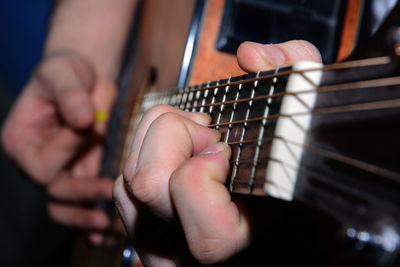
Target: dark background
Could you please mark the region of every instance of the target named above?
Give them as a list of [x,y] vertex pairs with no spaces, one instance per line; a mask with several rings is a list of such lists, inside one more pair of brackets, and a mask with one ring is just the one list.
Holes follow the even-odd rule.
[[[0,145],[0,266],[63,266],[68,262],[70,249],[73,233],[54,223],[49,220],[45,204],[45,196],[37,186],[33,184],[5,156]],[[43,45],[47,31],[49,18],[52,7],[52,0],[6,0],[0,2],[0,125],[4,124],[4,120],[17,96],[24,86],[41,57]]]

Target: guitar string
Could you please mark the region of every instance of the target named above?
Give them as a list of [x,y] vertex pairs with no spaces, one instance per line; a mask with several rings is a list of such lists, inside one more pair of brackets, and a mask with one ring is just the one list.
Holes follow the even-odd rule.
[[[249,183],[248,179],[239,179],[235,181],[232,187],[231,192],[243,192],[243,190],[246,190],[246,193],[251,194],[255,194],[253,193],[264,195],[268,195],[268,192],[265,191],[265,185],[269,184],[275,188],[278,192],[285,191],[290,194],[294,193],[286,187],[282,187],[280,184],[275,182],[270,179],[266,179],[264,174],[260,177],[256,177],[252,183],[253,187],[252,190],[248,190]],[[294,166],[283,161],[269,157],[263,157],[258,159],[258,164],[266,164],[272,161],[278,163],[282,165],[283,169],[291,169],[295,171],[299,169],[299,166]],[[327,178],[314,170],[309,166],[302,165],[300,170],[310,173],[315,177],[317,176],[325,179]],[[250,159],[242,159],[237,162],[237,164],[244,163],[252,164],[254,160]],[[234,160],[230,160],[229,163],[234,165],[235,161]],[[295,183],[295,181],[291,181],[291,183]],[[256,190],[261,188],[261,191]],[[396,176],[397,180],[400,178]]]
[[[227,101],[215,103],[204,104],[204,100],[201,105],[193,106],[189,106],[185,109],[194,110],[200,108],[215,106],[227,105],[231,104],[268,99],[288,95],[294,95],[299,101],[298,95],[303,93],[324,92],[340,91],[351,90],[357,90],[371,88],[376,87],[391,86],[400,85],[400,76],[393,77],[376,79],[368,81],[361,81],[355,82],[336,85],[324,86],[314,89],[309,90],[305,90],[297,92],[284,93],[284,92],[261,96],[249,98]],[[174,106],[177,107],[177,105]]]
[[356,82],[333,85],[326,86],[322,86],[315,89],[302,90],[295,92],[282,92],[269,95],[258,96],[251,98],[246,98],[235,100],[231,100],[223,102],[213,103],[204,104],[195,106],[189,106],[188,109],[195,109],[203,107],[217,106],[222,105],[228,105],[238,103],[263,100],[291,95],[297,97],[302,94],[313,93],[339,92],[344,91],[355,90],[359,90],[377,87],[391,86],[400,85],[400,76],[395,76],[393,77],[376,79],[368,81],[360,81]]
[[321,108],[306,112],[301,112],[289,114],[276,114],[260,117],[253,118],[245,120],[238,120],[230,122],[226,122],[211,124],[207,127],[213,127],[226,126],[251,122],[255,122],[260,121],[266,119],[276,119],[282,117],[293,118],[291,117],[313,114],[320,115],[324,115],[342,112],[347,112],[364,111],[381,109],[396,108],[400,108],[400,97],[395,99],[385,100],[371,102],[367,102],[358,104],[354,104]]
[[[265,180],[264,174],[261,178],[254,181],[254,190],[252,191],[247,191],[248,194],[255,194],[253,193],[260,194],[256,192],[258,192],[262,195],[268,195],[268,191],[267,193],[264,188],[265,184],[270,184],[282,191],[286,191],[290,193],[294,193],[292,191],[288,191],[288,189],[270,180]],[[302,164],[301,169],[302,172],[306,172],[312,174],[313,177],[317,177],[323,181],[328,177],[322,175],[314,170],[309,166],[305,166],[303,165]],[[234,185],[235,186],[235,190],[231,190],[231,192],[242,192],[243,189],[247,189],[248,187],[248,181],[242,180],[237,180]],[[280,163],[286,167],[296,170],[299,168],[291,166],[284,162],[277,160],[273,159],[263,158],[263,162],[261,163],[268,163],[268,161],[275,161]],[[364,199],[360,199],[360,201],[365,201]],[[359,198],[359,196],[355,197]]]
[[[211,105],[219,105],[242,102],[253,101],[260,99],[265,99],[289,94],[294,95],[317,91],[323,92],[356,89],[360,89],[377,86],[395,85],[399,85],[399,77],[391,77],[382,79],[372,80],[372,84],[368,81],[370,86],[366,87],[366,81],[328,86],[321,87],[314,90],[310,90],[294,93],[279,93],[278,95],[265,97],[257,97],[235,101],[227,101],[223,103],[217,103]],[[349,106],[351,111],[358,110],[366,110],[371,109],[368,105],[372,104],[372,109],[375,108],[399,107],[399,99],[394,100],[382,101],[378,101],[370,103],[355,104],[351,105],[335,107],[320,110],[320,113],[329,113],[349,110]],[[338,69],[348,67],[370,66],[371,64],[382,64],[390,62],[387,57],[383,57],[383,58],[353,62],[347,62],[347,64],[339,63],[326,66],[322,68],[314,69],[315,70],[319,70]],[[356,160],[340,155],[336,155],[336,158],[347,163],[368,171],[374,171],[378,170],[378,173],[384,174],[389,177],[398,179],[399,174],[393,173],[374,165],[371,166],[361,162],[361,164]],[[201,90],[209,90],[215,88],[226,86],[231,86],[237,84],[241,84],[254,81],[259,80],[286,75],[293,73],[299,73],[303,75],[304,71],[289,71],[290,72],[284,72],[274,75],[268,75],[261,77],[244,80],[227,84],[221,84],[217,86],[210,86],[201,88],[197,88],[193,90],[180,90],[181,93],[195,92]],[[350,84],[357,85],[357,88],[348,88]],[[324,151],[318,151],[321,153],[327,155]],[[200,107],[208,106],[211,104],[199,106]],[[260,140],[256,138],[255,142],[259,142]],[[241,143],[249,142],[248,139]],[[241,121],[242,124],[247,121]],[[230,124],[237,123],[235,122],[231,122]],[[312,69],[305,71],[313,71]],[[192,109],[197,107],[189,107]],[[256,119],[264,119],[264,117]],[[250,119],[249,122],[255,119]],[[164,95],[168,95],[165,92]]]
[[376,165],[362,161],[343,155],[330,151],[320,148],[313,147],[309,145],[301,144],[288,140],[284,138],[275,136],[267,137],[260,140],[258,139],[252,139],[240,141],[229,142],[226,144],[233,145],[238,145],[249,144],[259,142],[263,142],[272,141],[278,139],[286,143],[291,144],[297,146],[314,153],[319,154],[323,156],[346,164],[355,167],[364,171],[388,178],[396,182],[400,182],[400,173],[380,167]]
[[211,81],[200,85],[201,87],[196,88],[195,89],[196,85],[187,87],[182,89],[163,90],[161,91],[150,92],[143,98],[150,97],[159,97],[159,95],[164,95],[164,96],[176,94],[180,94],[199,91],[206,90],[214,89],[220,87],[231,86],[263,80],[277,78],[283,76],[288,76],[296,73],[301,74],[305,72],[320,71],[335,70],[360,67],[365,67],[377,65],[382,65],[387,64],[391,62],[391,58],[386,56],[383,57],[381,57],[366,59],[352,61],[335,63],[315,68],[311,68],[304,70],[293,70],[285,71],[277,73],[266,74],[257,78],[255,77],[227,83],[221,83],[217,85],[211,85]]
[[[384,100],[379,101],[369,102],[359,104],[355,104],[347,105],[316,109],[311,112],[303,112],[295,114],[275,115],[238,121],[233,121],[229,123],[222,123],[210,125],[209,127],[213,127],[225,125],[229,125],[265,119],[266,118],[276,118],[282,116],[289,116],[306,115],[311,113],[318,114],[329,114],[338,112],[351,111],[356,111],[378,109],[387,108],[400,107],[400,98],[396,99]],[[394,173],[388,170],[383,169],[377,166],[366,163],[337,154],[332,154],[332,152],[321,150],[316,148],[312,148],[305,147],[305,149],[312,150],[327,157],[343,162],[355,167],[392,179],[399,181],[400,174]],[[239,144],[241,145],[246,143],[261,142],[270,141],[277,137],[269,137],[267,138],[250,140],[246,140],[235,142],[227,142],[231,145]]]

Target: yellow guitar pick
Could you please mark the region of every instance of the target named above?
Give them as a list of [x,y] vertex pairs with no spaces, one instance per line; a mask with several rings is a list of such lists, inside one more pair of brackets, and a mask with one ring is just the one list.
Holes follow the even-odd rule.
[[106,111],[102,110],[97,110],[96,113],[96,120],[95,118],[96,123],[102,123],[106,122],[109,118],[109,114]]

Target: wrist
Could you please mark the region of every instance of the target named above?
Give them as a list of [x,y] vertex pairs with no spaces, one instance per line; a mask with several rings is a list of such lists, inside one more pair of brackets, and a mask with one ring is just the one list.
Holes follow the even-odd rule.
[[94,68],[96,75],[110,79],[115,80],[118,74],[122,55],[131,22],[136,0],[87,0],[83,1],[79,0],[62,0],[55,10],[51,21],[51,25],[46,44],[44,54],[46,56],[59,53],[61,51],[69,51],[78,54],[86,59]]

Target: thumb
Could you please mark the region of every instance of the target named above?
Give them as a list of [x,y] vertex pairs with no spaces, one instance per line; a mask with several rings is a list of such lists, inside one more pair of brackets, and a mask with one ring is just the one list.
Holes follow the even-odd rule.
[[42,85],[38,87],[44,91],[44,97],[46,97],[55,104],[63,119],[71,126],[77,129],[81,129],[89,127],[94,121],[95,114],[93,104],[90,95],[90,90],[92,89],[94,81],[94,72],[88,62],[78,56],[72,55],[55,55],[46,59],[38,69],[35,78]]
[[253,42],[245,42],[240,45],[237,52],[237,59],[239,64],[242,69],[248,72],[257,72],[263,70],[276,69],[274,68],[288,66],[292,65],[298,61],[307,61],[322,62],[321,57],[317,48],[309,42],[302,40],[294,40],[278,44],[265,44],[265,45]]

